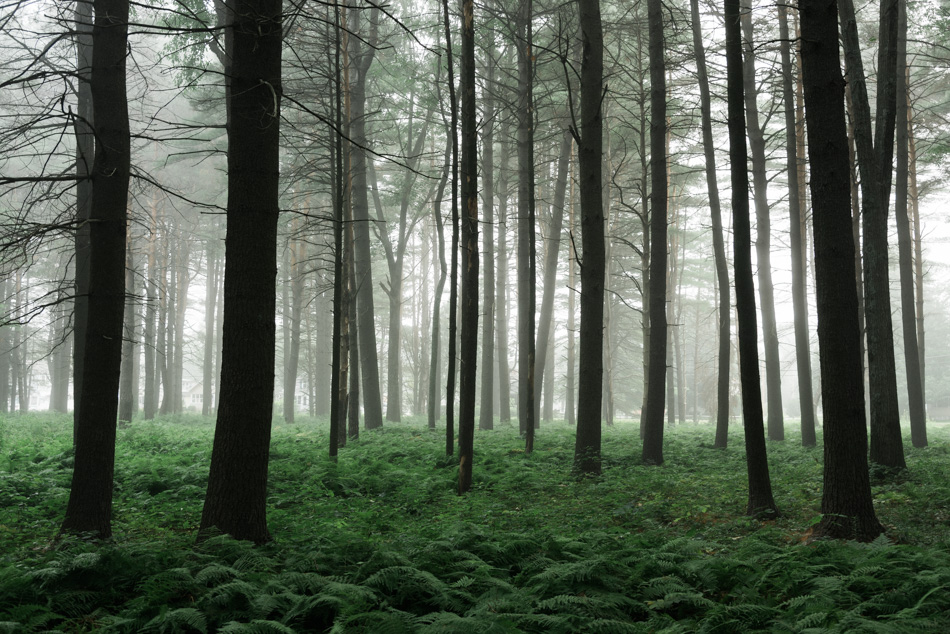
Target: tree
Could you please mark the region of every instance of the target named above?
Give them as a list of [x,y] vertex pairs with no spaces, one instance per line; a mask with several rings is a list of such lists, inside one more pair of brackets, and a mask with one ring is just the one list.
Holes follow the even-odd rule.
[[281,75],[282,13],[280,0],[237,0],[227,22],[231,31],[230,122],[228,133],[228,185],[227,234],[225,245],[223,353],[222,359],[220,397],[208,485],[200,526],[202,537],[214,528],[239,539],[262,543],[271,539],[266,522],[267,473],[274,387],[276,286]]
[[461,228],[462,238],[461,266],[462,270],[461,301],[459,430],[459,455],[460,461],[458,491],[461,495],[471,489],[472,475],[473,445],[475,422],[478,309],[478,193],[477,168],[477,112],[475,88],[475,61],[473,0],[462,0],[461,53],[461,158],[460,162],[461,194],[464,211]]
[[844,113],[844,82],[840,68],[835,0],[801,0],[802,66],[813,207],[818,329],[824,427],[824,465],[822,507],[823,516],[815,532],[819,536],[870,541],[883,531],[874,513],[869,480],[857,308],[857,286],[852,272],[855,246],[851,236],[851,221],[847,137]]
[[494,254],[494,153],[495,103],[493,93],[494,88],[495,54],[494,41],[491,37],[485,47],[485,90],[482,97],[483,111],[482,151],[483,221],[486,227],[483,233],[483,305],[481,375],[481,390],[479,420],[479,429],[486,430],[493,429],[494,423],[493,401],[495,388],[494,379],[494,363],[495,277]]
[[710,211],[719,305],[718,316],[718,342],[717,401],[715,447],[725,448],[728,441],[729,397],[731,342],[731,313],[730,286],[724,242],[714,143],[712,134],[710,92],[701,28],[698,0],[690,0],[693,40],[700,94],[702,138],[705,162],[705,171]]
[[663,461],[663,429],[667,347],[666,284],[668,230],[668,186],[666,156],[666,68],[664,58],[664,30],[661,0],[648,0],[650,75],[650,153],[651,157],[650,234],[651,251],[649,273],[649,316],[650,326],[648,382],[645,419],[642,429],[643,436],[642,459],[645,464],[661,465]]
[[130,134],[125,69],[128,34],[129,4],[127,0],[96,0],[94,6],[93,47],[90,82],[98,143],[91,173],[92,191],[89,242],[89,262],[88,325],[83,346],[85,367],[80,388],[81,406],[76,416],[74,470],[62,532],[77,533],[90,532],[100,538],[110,538],[115,445],[125,292],[126,231],[130,166]]
[[578,148],[578,177],[580,193],[582,235],[580,348],[578,366],[577,426],[573,469],[582,474],[600,475],[601,421],[603,370],[603,328],[604,284],[606,267],[602,189],[602,152],[603,38],[599,0],[577,0],[582,43],[581,86],[581,125],[575,136]]
[[748,160],[746,150],[746,129],[743,105],[745,81],[742,62],[739,0],[725,0],[724,6],[726,37],[727,93],[730,162],[734,234],[734,275],[736,287],[736,306],[738,326],[740,377],[742,392],[742,408],[749,490],[747,514],[757,516],[775,516],[778,512],[772,494],[767,461],[760,386],[755,299],[751,254],[751,232],[748,193]]
[[[881,6],[881,20],[879,70],[876,128],[872,138],[871,116],[852,0],[838,0],[849,85],[855,118],[855,137],[861,185],[862,224],[864,237],[863,251],[865,290],[864,295],[868,356],[871,436],[870,457],[873,462],[894,469],[906,469],[903,451],[899,418],[888,268],[887,203],[890,195],[896,96],[894,92],[896,61],[890,59],[896,52],[896,0],[885,0]],[[892,19],[894,29],[888,25]]]

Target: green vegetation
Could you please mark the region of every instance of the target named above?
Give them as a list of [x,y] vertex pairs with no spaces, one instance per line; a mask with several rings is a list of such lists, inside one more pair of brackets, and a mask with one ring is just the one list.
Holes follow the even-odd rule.
[[456,461],[444,458],[443,435],[428,432],[421,421],[387,426],[344,448],[336,465],[327,458],[327,424],[307,419],[291,426],[275,423],[271,455],[270,525],[277,542],[258,548],[220,536],[194,546],[211,451],[212,423],[197,417],[135,423],[119,432],[116,463],[115,538],[104,545],[73,538],[54,539],[66,503],[71,472],[71,420],[33,415],[0,419],[0,632],[565,632],[821,632],[950,630],[950,485],[945,477],[950,459],[950,433],[934,428],[930,448],[908,451],[909,474],[875,487],[876,509],[889,535],[871,544],[808,541],[809,529],[817,522],[821,485],[821,451],[800,449],[795,438],[769,446],[775,498],[783,516],[770,523],[745,518],[745,466],[738,434],[727,451],[711,449],[712,427],[681,427],[668,434],[664,467],[641,467],[635,426],[621,423],[604,431],[604,475],[596,480],[569,477],[573,456],[573,429],[551,424],[540,430],[534,454],[524,455],[516,426],[476,434],[473,492],[463,498],[455,495]]

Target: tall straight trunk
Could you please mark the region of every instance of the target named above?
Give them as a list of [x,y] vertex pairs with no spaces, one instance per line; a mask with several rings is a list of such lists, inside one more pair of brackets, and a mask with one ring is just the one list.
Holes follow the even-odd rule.
[[497,192],[498,200],[498,232],[496,302],[495,319],[496,349],[499,353],[496,356],[499,378],[499,418],[503,423],[511,420],[511,394],[510,371],[508,348],[508,320],[509,316],[508,293],[509,256],[507,227],[508,221],[510,143],[508,126],[502,123],[501,134]]
[[649,47],[650,63],[650,146],[651,150],[650,241],[652,245],[649,273],[649,315],[650,325],[649,382],[646,406],[646,419],[643,429],[642,461],[647,464],[658,465],[663,464],[663,422],[666,373],[666,283],[668,227],[667,209],[666,118],[666,88],[664,50],[664,30],[661,0],[648,0]]
[[[652,255],[650,229],[650,216],[651,210],[649,201],[650,181],[650,173],[647,148],[648,144],[647,140],[649,124],[647,112],[648,100],[642,71],[641,73],[638,96],[639,111],[638,130],[640,169],[640,210],[638,215],[641,227],[642,245],[640,251],[640,264],[641,278],[640,283],[642,316],[641,325],[642,357],[642,375],[643,379],[642,398],[639,432],[642,441],[648,416],[648,405],[650,374],[650,264]],[[643,50],[642,32],[637,38],[638,66],[642,70]]]
[[549,342],[552,337],[554,317],[554,299],[557,283],[557,267],[560,254],[560,237],[562,232],[567,181],[572,150],[572,138],[569,130],[565,129],[560,142],[557,167],[557,175],[555,183],[550,227],[545,246],[543,270],[543,287],[537,334],[535,375],[536,381],[534,393],[535,403],[535,420],[540,419],[541,387],[545,376],[554,372],[554,365],[546,363],[549,358],[553,359],[549,349]]
[[[62,413],[67,413],[69,404],[68,397],[70,374],[70,335],[68,305],[65,300],[66,288],[60,288],[57,293],[57,302],[52,311],[50,327],[50,351],[48,364],[50,376],[50,411]],[[67,253],[60,256],[60,268],[65,268]],[[3,293],[0,289],[0,305],[4,304]],[[0,355],[4,354],[2,350],[3,345],[0,341]]]
[[[306,242],[292,237],[289,247],[290,251],[289,289],[290,293],[289,336],[289,347],[285,349],[284,384],[284,419],[288,422],[294,422],[296,406],[296,387],[298,376],[300,352],[301,324],[305,285],[304,264],[307,260]],[[295,235],[300,231],[299,220],[295,219],[293,231]]]
[[599,475],[601,471],[601,424],[603,369],[603,330],[604,284],[606,270],[603,203],[602,153],[603,149],[602,95],[603,89],[603,35],[599,0],[577,0],[582,46],[581,79],[581,126],[575,137],[578,147],[578,164],[582,233],[580,352],[578,374],[577,423],[574,462],[574,470],[582,474]]
[[821,510],[823,515],[816,534],[836,538],[872,540],[883,531],[874,511],[868,472],[863,386],[861,372],[856,285],[852,270],[855,246],[851,238],[847,143],[844,113],[844,81],[841,77],[835,0],[800,0],[804,92],[813,203],[815,266],[823,417],[824,467],[824,487]]
[[183,410],[184,349],[184,333],[185,319],[188,302],[188,292],[191,278],[189,269],[191,242],[185,237],[184,232],[180,232],[180,246],[177,252],[178,258],[177,271],[172,274],[177,276],[177,287],[174,322],[174,344],[173,359],[174,363],[173,406],[173,411],[180,414]]
[[341,439],[345,440],[347,399],[346,395],[348,372],[348,304],[347,271],[345,254],[347,185],[343,134],[344,118],[343,94],[348,91],[349,81],[344,77],[343,60],[346,49],[344,41],[345,8],[335,2],[334,11],[334,50],[333,54],[334,86],[334,122],[338,133],[334,135],[329,148],[332,167],[333,223],[333,275],[331,361],[329,408],[330,423],[329,458],[336,459]]
[[[567,349],[565,383],[565,394],[564,417],[569,425],[576,425],[575,396],[576,392],[575,379],[575,367],[576,363],[575,352],[576,315],[575,296],[576,281],[575,276],[575,258],[574,247],[572,242],[568,256],[568,284]],[[575,198],[574,191],[575,175],[574,160],[570,162],[571,168],[569,206],[569,235],[573,237],[575,226]]]
[[[848,77],[855,117],[855,139],[861,183],[865,300],[869,377],[870,413],[870,459],[877,464],[894,469],[905,469],[899,416],[889,282],[887,209],[891,179],[896,98],[894,91],[894,77],[896,66],[890,61],[892,47],[896,53],[897,0],[885,0],[881,6],[881,18],[878,103],[875,134],[872,139],[871,115],[852,0],[840,0],[838,6],[842,27]],[[895,24],[892,30],[888,25],[892,19]]]
[[120,369],[120,392],[119,399],[118,422],[128,424],[132,420],[135,402],[134,383],[134,367],[137,363],[136,328],[136,313],[133,302],[135,295],[135,264],[132,249],[132,237],[130,231],[127,239],[125,277],[125,290],[127,301],[123,326],[122,359]]
[[459,216],[458,200],[459,184],[458,104],[456,93],[448,0],[443,0],[442,4],[444,19],[451,118],[449,131],[451,139],[451,160],[452,172],[451,185],[452,241],[450,283],[448,351],[446,390],[446,455],[453,455],[455,442],[454,429],[457,329],[458,285]]
[[374,310],[372,264],[370,238],[366,148],[368,144],[365,115],[367,74],[375,56],[380,8],[374,4],[369,14],[370,32],[364,36],[361,32],[361,10],[348,11],[350,32],[362,37],[348,37],[350,66],[349,79],[349,110],[351,194],[355,236],[356,289],[358,293],[357,308],[357,335],[359,339],[360,362],[365,428],[370,429],[381,427],[383,422]]
[[[10,384],[12,351],[11,338],[13,326],[8,324],[0,326],[0,413],[8,413],[10,410],[9,404],[10,400]],[[8,286],[9,282],[6,277],[0,280],[0,303],[6,306],[8,302]]]
[[93,184],[89,240],[89,267],[88,322],[83,349],[85,368],[82,374],[79,412],[76,417],[75,458],[69,499],[61,531],[71,533],[91,533],[100,538],[110,538],[115,446],[125,289],[126,230],[130,165],[130,138],[125,66],[128,37],[129,4],[127,0],[96,0],[94,4],[95,22],[93,28],[94,47],[90,82],[98,141],[91,176]]
[[909,129],[912,123],[910,118],[906,40],[907,22],[905,1],[898,1],[899,10],[896,75],[896,151],[897,155],[895,193],[895,215],[898,239],[901,310],[904,356],[912,441],[913,447],[927,447],[926,414],[916,322],[915,284],[913,268],[912,243],[908,211],[909,163]]
[[89,220],[92,214],[92,173],[96,144],[95,121],[91,80],[93,60],[93,0],[76,0],[74,15],[76,34],[77,64],[77,114],[74,127],[76,139],[76,218],[77,226],[74,240],[75,260],[75,293],[73,327],[73,387],[74,445],[77,440],[76,436],[81,407],[82,387],[85,364],[85,347],[89,318],[90,233],[91,227]]
[[544,376],[543,386],[544,396],[542,414],[542,419],[548,422],[552,422],[554,418],[554,403],[555,379],[556,362],[555,337],[556,324],[552,324],[551,330],[549,334],[549,340],[546,347],[547,356],[546,363],[548,370]]
[[203,353],[202,408],[202,416],[210,416],[213,408],[213,387],[215,380],[213,372],[214,360],[215,324],[215,302],[217,297],[218,267],[217,240],[211,237],[206,244],[206,282],[205,305],[205,337]]
[[[918,341],[921,382],[921,389],[926,406],[926,343],[924,317],[924,278],[921,235],[922,230],[919,212],[919,200],[917,182],[916,153],[916,146],[913,125],[908,125],[909,170],[909,197],[914,236],[914,265],[916,313],[916,329]],[[913,115],[909,103],[908,108],[908,118],[913,121]]]
[[477,112],[475,86],[474,0],[462,0],[461,53],[461,152],[460,169],[463,210],[462,225],[462,253],[460,361],[459,437],[459,455],[460,459],[458,491],[461,495],[471,489],[472,480],[472,465],[475,422],[478,312],[478,193],[477,170]]
[[756,223],[756,248],[760,306],[765,354],[768,439],[778,441],[784,440],[784,427],[781,384],[781,370],[771,266],[771,227],[768,194],[768,183],[765,135],[760,123],[757,102],[758,95],[755,66],[756,59],[751,14],[751,0],[744,0],[741,21],[745,40],[744,93],[747,116],[747,133],[752,162],[752,174]]
[[433,241],[437,243],[437,248],[439,267],[439,277],[434,291],[430,359],[428,405],[427,409],[429,429],[434,430],[441,413],[441,400],[439,394],[440,364],[441,304],[447,273],[447,266],[445,254],[444,225],[441,207],[452,161],[452,143],[450,134],[446,134],[446,145],[444,156],[442,173],[433,202],[433,218],[434,222]]
[[861,242],[861,198],[859,194],[859,184],[857,162],[855,146],[855,132],[853,102],[851,95],[851,86],[847,84],[845,90],[849,160],[849,171],[852,221],[852,237],[855,248],[854,272],[857,288],[858,312],[862,369],[862,376],[865,382],[865,395],[866,399],[865,412],[870,412],[870,396],[867,387],[868,372],[866,338],[867,333],[866,329],[865,316],[863,261],[860,248]]
[[[495,386],[494,382],[495,366],[494,362],[495,354],[495,285],[494,246],[494,127],[495,107],[492,88],[482,94],[484,126],[482,134],[482,185],[483,221],[485,228],[482,235],[483,241],[483,305],[480,412],[479,417],[479,429],[486,430],[493,429],[494,416],[493,405]],[[492,87],[495,81],[494,74],[495,65],[494,46],[488,45],[485,52],[485,81],[487,86]],[[499,349],[497,354],[504,355],[507,351]],[[493,10],[490,4],[487,11]]]
[[816,424],[812,399],[811,360],[807,297],[807,286],[805,266],[805,249],[803,237],[803,203],[799,178],[799,161],[793,73],[791,58],[789,30],[786,5],[780,3],[777,8],[780,34],[780,52],[782,67],[782,83],[786,138],[786,169],[789,193],[790,241],[792,268],[792,292],[797,372],[801,424],[802,446],[811,447],[816,445]]
[[277,244],[281,73],[282,17],[280,0],[237,0],[232,13],[231,92],[229,100],[227,233],[225,248],[223,350],[220,397],[207,491],[199,532],[204,537],[214,528],[235,538],[260,543],[271,540],[266,520],[267,477],[274,388]]
[[517,146],[518,150],[518,246],[517,253],[518,267],[518,398],[519,428],[526,441],[526,453],[533,450],[535,422],[535,345],[536,268],[535,249],[535,188],[533,74],[533,0],[520,0],[517,22],[519,87],[517,112],[518,128]]
[[158,356],[158,371],[160,375],[161,389],[161,397],[159,409],[159,415],[166,415],[172,412],[171,407],[174,381],[173,372],[173,363],[169,357],[173,357],[173,331],[171,317],[175,299],[176,279],[172,271],[170,275],[168,251],[169,238],[167,231],[164,237],[164,247],[159,268],[160,280],[160,290],[164,291],[160,295],[156,352]]
[[148,245],[145,320],[143,345],[145,370],[144,375],[143,417],[146,421],[154,418],[158,409],[158,367],[157,342],[156,335],[159,305],[159,281],[157,267],[157,248],[158,237],[157,212],[158,214],[157,202],[153,194],[151,207]]
[[728,120],[734,232],[734,257],[742,403],[748,482],[748,497],[747,514],[757,516],[776,516],[778,512],[772,494],[767,459],[760,387],[755,298],[751,257],[751,233],[748,192],[748,159],[746,151],[746,131],[744,111],[744,82],[742,60],[739,0],[725,0]]
[[[355,261],[356,256],[355,231],[353,220],[353,210],[352,203],[348,205],[347,249],[345,265],[347,269],[346,278],[348,286],[346,344],[346,349],[349,357],[347,366],[349,386],[347,395],[344,400],[344,413],[347,419],[347,437],[354,440],[358,438],[360,426],[361,405],[361,385],[360,376],[363,358],[360,354],[360,348],[362,344],[360,332],[361,325],[358,315],[358,298],[359,292],[357,272]],[[349,191],[352,192],[352,183]],[[366,420],[364,412],[364,425]]]
[[711,122],[711,106],[708,75],[706,68],[705,52],[702,37],[698,0],[690,0],[694,50],[696,58],[701,102],[701,121],[707,190],[709,202],[716,273],[718,284],[718,350],[716,430],[714,447],[726,448],[728,440],[730,367],[731,363],[731,304],[727,257],[725,251],[718,180]]

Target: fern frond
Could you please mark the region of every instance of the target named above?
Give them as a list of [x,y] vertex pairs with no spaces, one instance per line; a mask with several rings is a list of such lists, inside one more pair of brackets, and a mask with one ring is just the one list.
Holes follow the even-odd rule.
[[161,613],[145,624],[141,631],[145,633],[168,634],[185,634],[191,632],[199,632],[203,634],[207,634],[207,622],[203,613],[193,608],[180,608],[173,610],[167,610],[163,609]]
[[295,630],[277,621],[257,619],[246,623],[235,621],[230,621],[218,630],[219,634],[296,634]]

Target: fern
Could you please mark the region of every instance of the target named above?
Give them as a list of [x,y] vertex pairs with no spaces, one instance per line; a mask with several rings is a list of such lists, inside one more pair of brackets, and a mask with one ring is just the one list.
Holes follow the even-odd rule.
[[293,629],[279,622],[268,620],[257,619],[246,623],[235,621],[230,621],[218,630],[219,634],[297,634]]
[[140,631],[144,633],[167,634],[184,634],[192,632],[199,632],[204,634],[208,632],[206,617],[195,608],[179,608],[172,610],[164,610],[150,621]]

